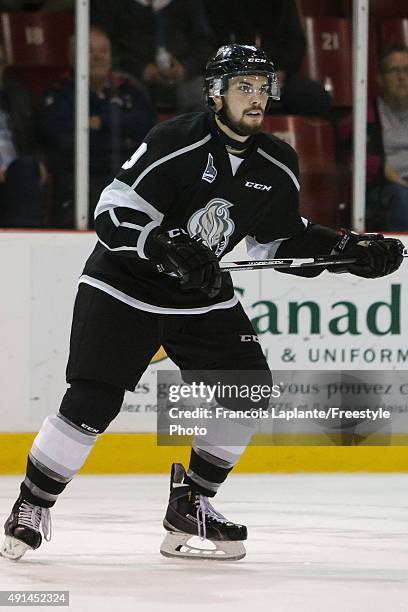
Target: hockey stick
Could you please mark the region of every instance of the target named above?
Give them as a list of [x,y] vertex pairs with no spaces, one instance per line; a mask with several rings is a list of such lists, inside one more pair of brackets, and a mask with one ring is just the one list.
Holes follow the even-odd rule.
[[[261,269],[263,268],[272,269],[310,267],[333,265],[337,265],[352,264],[357,262],[358,258],[342,258],[336,255],[326,255],[312,258],[277,259],[253,260],[247,260],[232,262],[220,262],[220,267],[223,272],[229,272],[233,271]],[[406,248],[402,257],[408,257],[408,252]]]

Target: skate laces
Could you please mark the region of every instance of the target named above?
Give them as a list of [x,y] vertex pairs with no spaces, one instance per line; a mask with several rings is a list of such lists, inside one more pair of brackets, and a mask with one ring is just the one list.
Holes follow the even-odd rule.
[[37,531],[41,530],[46,541],[51,541],[51,519],[50,510],[39,506],[35,506],[29,502],[23,501],[19,509],[18,521],[20,525],[26,526]]
[[197,493],[196,496],[195,502],[197,509],[196,517],[198,526],[198,535],[201,540],[206,540],[206,518],[212,518],[220,522],[228,522],[227,518],[217,511],[215,509],[211,504],[206,496]]

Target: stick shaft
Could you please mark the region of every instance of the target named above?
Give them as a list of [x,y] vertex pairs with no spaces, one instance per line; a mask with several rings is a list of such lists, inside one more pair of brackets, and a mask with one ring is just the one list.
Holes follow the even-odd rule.
[[[327,255],[311,258],[276,259],[256,260],[247,260],[232,262],[220,262],[220,267],[223,272],[260,269],[272,269],[310,267],[320,267],[330,265],[337,265],[352,264],[358,261],[356,258],[345,258],[335,255]],[[402,256],[408,257],[408,253],[406,250]]]

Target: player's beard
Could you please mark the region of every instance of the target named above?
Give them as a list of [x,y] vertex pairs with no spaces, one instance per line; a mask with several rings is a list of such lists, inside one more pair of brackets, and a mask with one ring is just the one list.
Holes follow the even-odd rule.
[[[232,129],[235,127],[237,128],[236,134],[241,134],[246,136],[250,136],[258,133],[262,131],[264,122],[264,112],[261,107],[254,109],[246,109],[243,113],[243,117],[239,120],[234,119],[231,115],[230,110],[228,104],[225,104],[225,112],[231,125]],[[245,121],[244,117],[246,113],[251,110],[261,110],[263,114],[262,119],[259,123],[251,125]]]

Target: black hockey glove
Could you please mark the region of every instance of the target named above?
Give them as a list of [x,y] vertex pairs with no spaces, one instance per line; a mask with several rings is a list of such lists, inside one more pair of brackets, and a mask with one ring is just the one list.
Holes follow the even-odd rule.
[[181,229],[165,230],[160,227],[151,232],[148,238],[145,249],[146,254],[151,257],[152,261],[157,261],[163,271],[176,273],[180,278],[181,285],[186,289],[199,289],[212,298],[218,294],[221,288],[221,272],[217,258],[210,248],[206,246],[195,237],[191,238],[185,230]]
[[381,234],[360,234],[344,229],[340,239],[334,248],[334,252],[348,257],[358,259],[358,263],[328,267],[327,269],[332,272],[348,272],[355,275],[366,278],[378,278],[392,273],[398,269],[403,260],[404,246],[400,240],[392,238],[386,238]]

